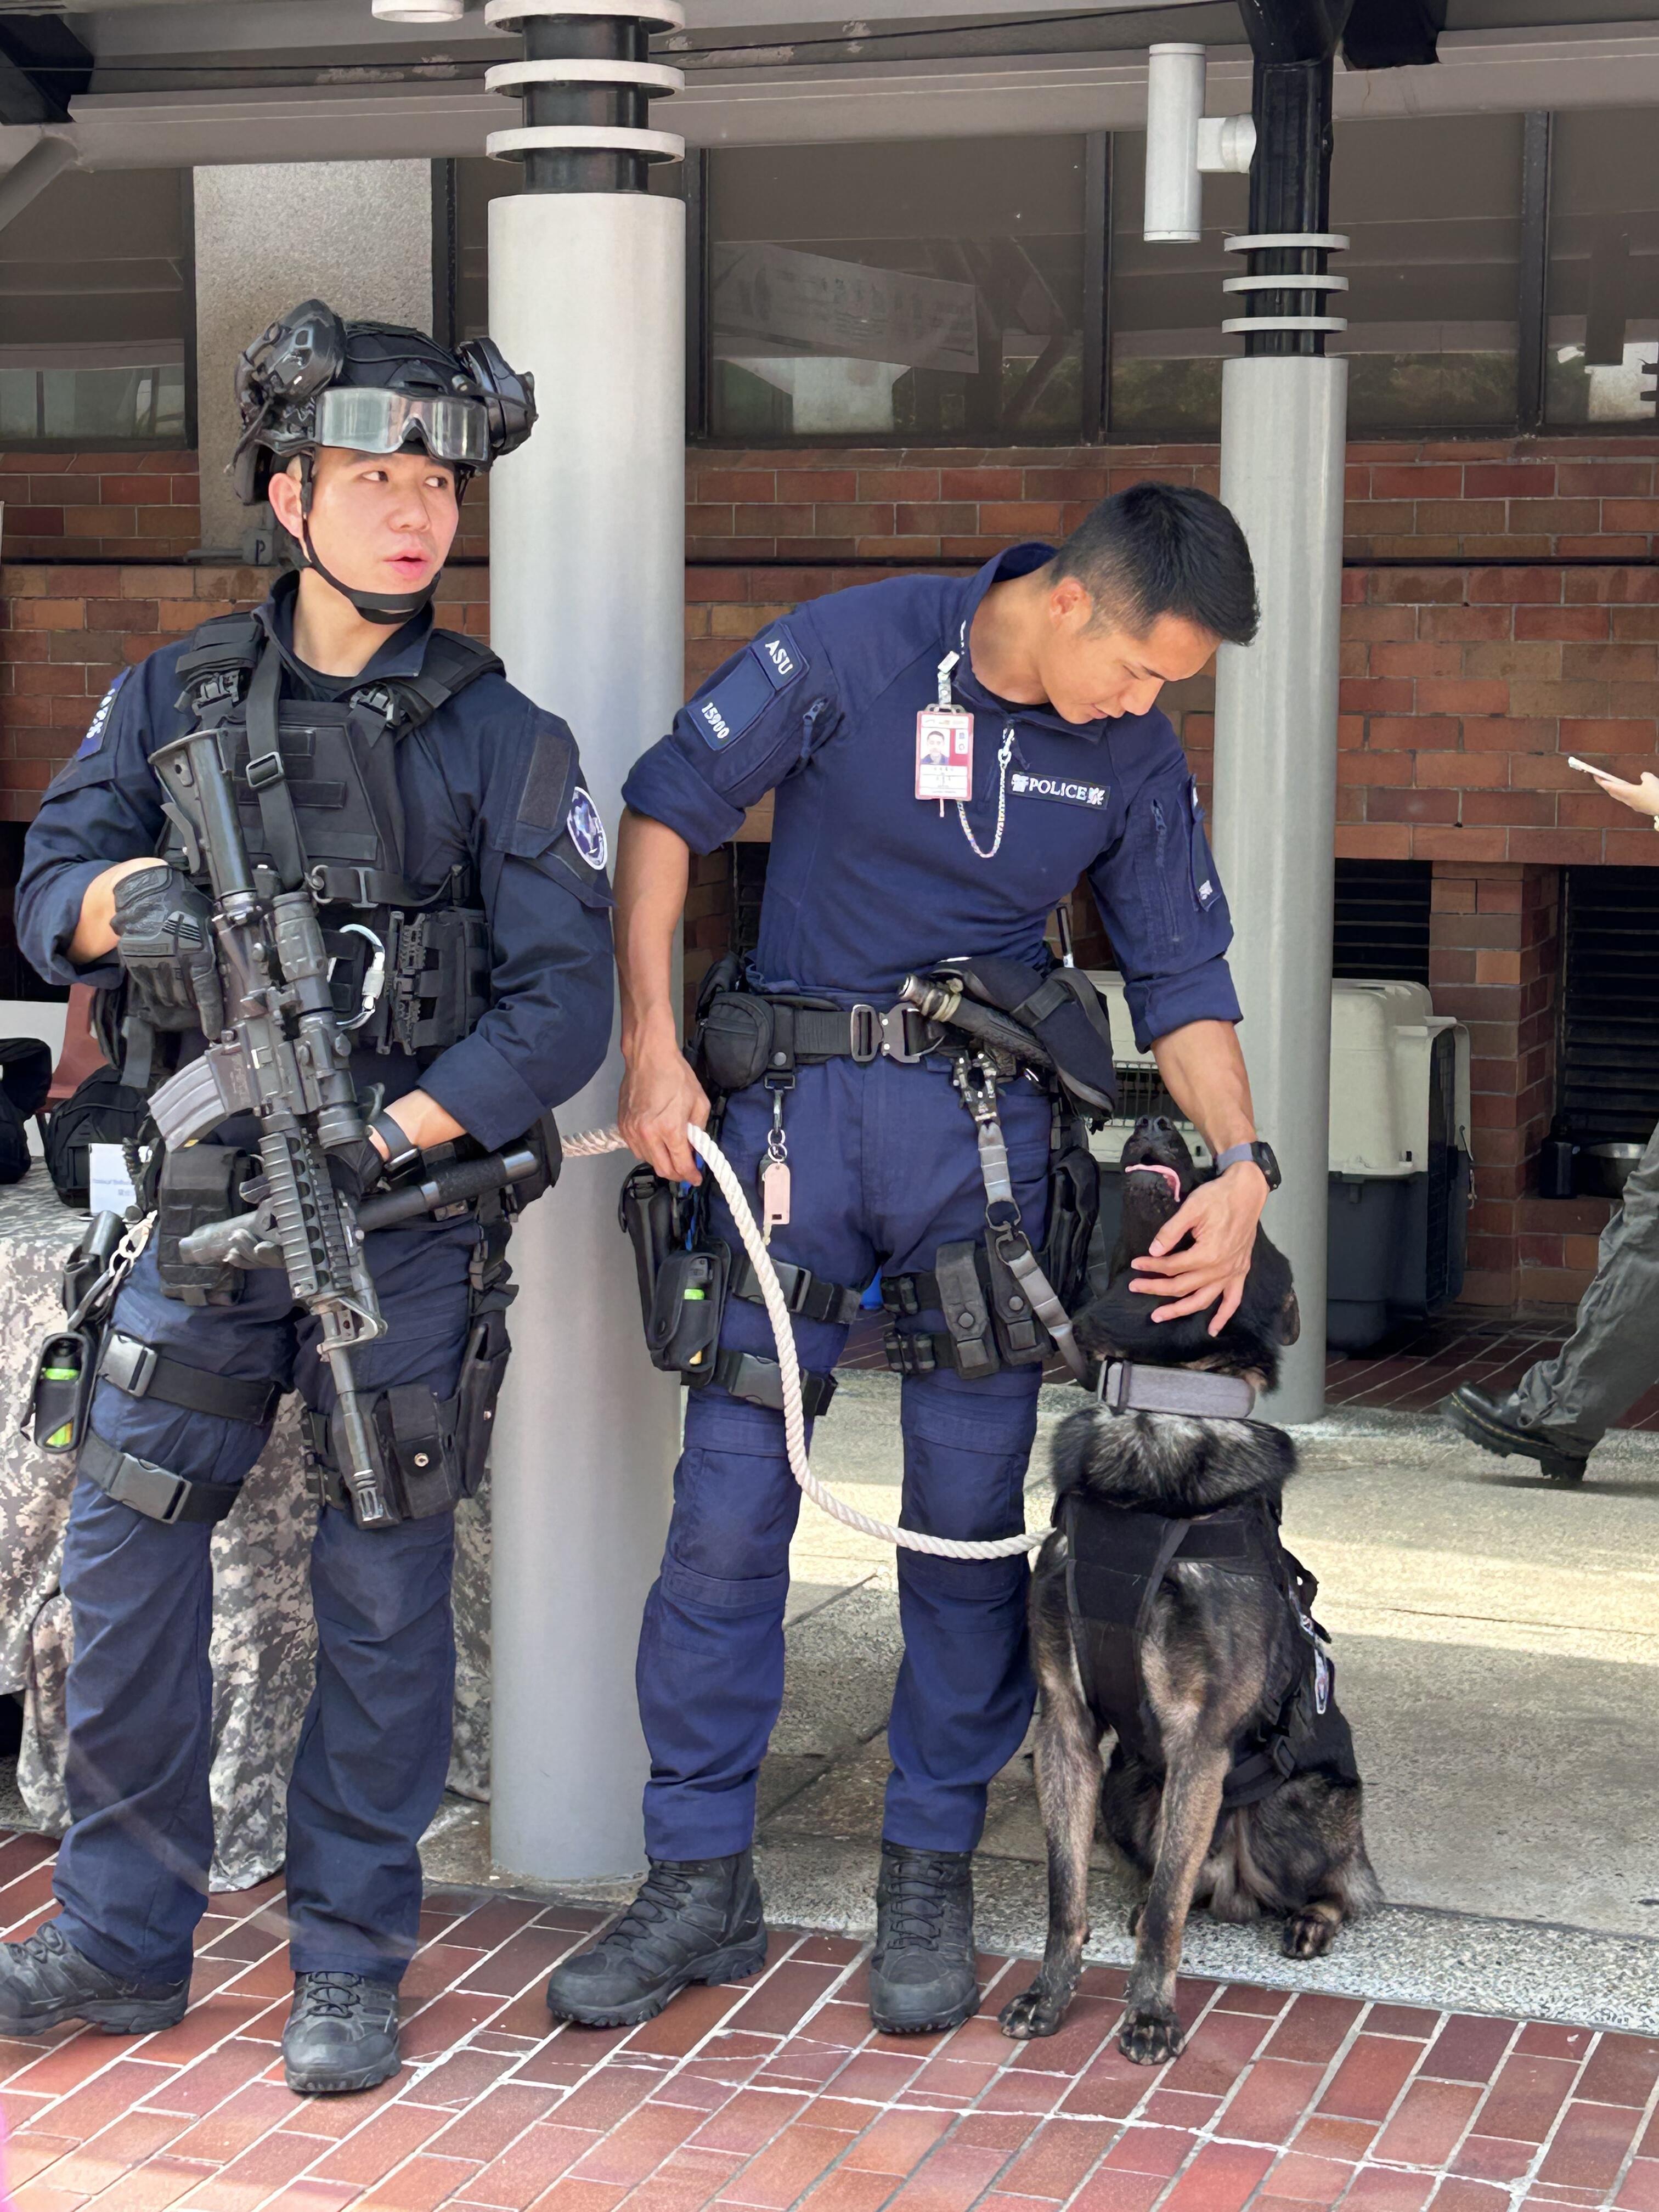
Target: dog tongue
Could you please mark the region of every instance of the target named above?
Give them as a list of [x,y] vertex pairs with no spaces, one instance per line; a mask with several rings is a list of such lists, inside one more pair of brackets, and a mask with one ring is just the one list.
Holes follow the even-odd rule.
[[1165,1164],[1145,1162],[1127,1167],[1125,1174],[1146,1173],[1160,1176],[1168,1182],[1174,1199],[1178,1205],[1181,1198],[1180,1177],[1176,1170]]

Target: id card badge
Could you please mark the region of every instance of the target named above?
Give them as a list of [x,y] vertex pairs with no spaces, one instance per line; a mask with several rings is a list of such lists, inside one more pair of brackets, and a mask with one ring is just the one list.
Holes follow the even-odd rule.
[[969,802],[972,798],[974,717],[970,712],[951,707],[920,710],[917,716],[915,797],[921,800]]

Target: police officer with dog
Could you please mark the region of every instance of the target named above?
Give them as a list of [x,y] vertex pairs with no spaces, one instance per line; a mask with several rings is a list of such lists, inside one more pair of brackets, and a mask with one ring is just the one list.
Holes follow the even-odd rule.
[[[1200,672],[1221,640],[1247,644],[1257,622],[1249,551],[1231,514],[1202,492],[1146,483],[1101,504],[1064,545],[1018,544],[969,578],[898,577],[801,605],[726,662],[629,775],[617,877],[625,1060],[620,1130],[659,1181],[629,1177],[653,1354],[692,1383],[665,1557],[645,1610],[636,1682],[652,1766],[644,1801],[649,1875],[617,1928],[554,1972],[547,1998],[556,2016],[592,2026],[646,2020],[684,1986],[756,1971],[767,1933],[750,1854],[757,1772],[782,1697],[788,1547],[799,1503],[784,1449],[780,1376],[757,1283],[718,1194],[702,1190],[688,1222],[672,1194],[700,1178],[684,1129],[717,1113],[720,1145],[750,1185],[795,1325],[808,1417],[829,1407],[836,1360],[866,1285],[880,1273],[890,1362],[902,1375],[905,1526],[952,1539],[1000,1539],[1018,1530],[1043,1357],[1072,1346],[1064,1301],[1077,1295],[1096,1193],[1078,1113],[1110,1108],[1110,1033],[1085,979],[1044,953],[1047,919],[1086,872],[1104,915],[1138,1037],[1218,1162],[1158,1238],[1136,1281],[1160,1319],[1236,1310],[1276,1163],[1255,1131],[1225,956],[1232,933],[1191,775],[1158,693]],[[879,2029],[911,2033],[956,2025],[975,2006],[971,1871],[991,1778],[1018,1751],[1032,1708],[1023,1558],[964,1561],[902,1550],[897,1559],[904,1654],[893,1703],[870,2009]],[[671,962],[693,853],[714,851],[769,792],[776,813],[757,952],[741,974],[727,964],[705,989],[694,1066],[682,1050]]]
[[73,1820],[56,1863],[57,1917],[0,1954],[0,2033],[34,2034],[70,2018],[142,2033],[183,2014],[212,1850],[210,1537],[260,1453],[281,1394],[298,1390],[317,1523],[311,1571],[319,1656],[289,1790],[287,1888],[295,1999],[282,2044],[288,2086],[299,2094],[368,2089],[398,2069],[398,1984],[415,1948],[422,1885],[417,1847],[446,1782],[454,1661],[450,1601],[454,1504],[478,1486],[507,1355],[508,1168],[543,1188],[558,1164],[550,1111],[595,1072],[609,1039],[612,979],[605,838],[568,728],[514,689],[482,643],[435,627],[430,605],[470,480],[531,434],[534,392],[486,339],[453,349],[412,329],[343,319],[314,300],[276,323],[241,358],[234,483],[246,503],[268,497],[297,564],[256,612],[216,619],[118,678],[30,829],[16,910],[20,940],[44,975],[98,986],[106,1042],[163,1133],[142,1177],[155,1218],[136,1265],[131,1235],[102,1279],[119,1291],[100,1319],[62,1571],[74,1618],[67,1784]]

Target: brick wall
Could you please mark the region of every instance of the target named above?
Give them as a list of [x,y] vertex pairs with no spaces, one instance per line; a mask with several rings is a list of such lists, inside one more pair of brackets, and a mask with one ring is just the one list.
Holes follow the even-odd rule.
[[[1096,501],[1149,477],[1218,489],[1218,450],[1207,444],[1059,449],[696,450],[688,456],[688,558],[704,561],[981,560],[1013,538],[1060,536],[1075,526]],[[1658,437],[1358,445],[1348,449],[1345,552],[1364,560],[1650,559],[1659,556]]]
[[1659,864],[1659,837],[1566,764],[1575,752],[1634,777],[1659,755],[1659,566],[1544,566],[1348,568],[1344,579],[1338,853],[1345,856],[1472,862]]

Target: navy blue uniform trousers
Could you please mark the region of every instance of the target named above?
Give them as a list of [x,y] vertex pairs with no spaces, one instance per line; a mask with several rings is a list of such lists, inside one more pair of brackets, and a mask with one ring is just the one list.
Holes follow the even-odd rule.
[[[653,1857],[682,1860],[738,1853],[753,1835],[757,1774],[782,1700],[788,1548],[801,1501],[785,1454],[781,1416],[708,1386],[690,1393],[665,1559],[646,1605],[636,1684],[652,1766],[644,1799],[647,1847]],[[792,1175],[791,1221],[774,1233],[772,1252],[842,1286],[863,1286],[875,1274],[932,1269],[939,1243],[983,1237],[985,1199],[972,1121],[944,1070],[878,1060],[866,1068],[842,1059],[802,1070],[785,1101],[785,1131]],[[904,1651],[890,1716],[884,1834],[895,1843],[926,1850],[971,1850],[982,1831],[988,1781],[1018,1751],[1033,1705],[1025,1632],[1026,1559],[968,1563],[899,1551],[897,1574]],[[993,1539],[1024,1528],[1023,1493],[1041,1370],[1030,1365],[967,1383],[947,1370],[902,1383],[902,1524],[949,1538]],[[1051,1115],[1047,1099],[1021,1079],[1000,1100],[1017,1194],[1033,1243],[1043,1235]],[[751,1191],[771,1116],[771,1096],[758,1085],[732,1098],[719,1141]],[[764,1309],[732,1299],[721,1343],[762,1353],[774,1349]],[[795,1342],[804,1368],[826,1371],[840,1354],[846,1330],[798,1319]],[[717,1199],[712,1224],[740,1250],[729,1215]],[[902,1326],[942,1328],[937,1311]]]
[[[83,1478],[74,1491],[61,1577],[73,1611],[75,1651],[68,1684],[70,1829],[60,1849],[54,1881],[66,1939],[106,1971],[151,1983],[187,1977],[212,1854],[210,1527],[161,1524],[113,1500]],[[415,1949],[421,1890],[418,1840],[439,1805],[448,1765],[454,1663],[450,1593],[454,1524],[447,1514],[369,1532],[331,1508],[319,1516],[310,1580],[319,1637],[318,1668],[289,1787],[287,1886],[294,1971],[354,1971],[395,1982]],[[162,1295],[147,1250],[117,1300],[114,1325],[195,1366],[226,1375],[278,1380],[319,1409],[335,1402],[331,1376],[280,1271],[250,1271],[242,1300],[229,1308],[192,1309]],[[424,1380],[442,1397],[455,1390],[465,1333],[468,1262],[477,1237],[471,1218],[394,1228],[369,1237],[366,1249],[389,1333],[356,1354],[354,1377],[365,1390]],[[258,1459],[268,1431],[131,1396],[105,1381],[94,1396],[90,1425],[109,1443],[193,1480],[237,1483]]]

